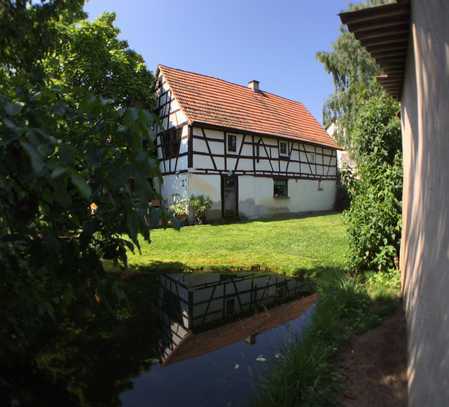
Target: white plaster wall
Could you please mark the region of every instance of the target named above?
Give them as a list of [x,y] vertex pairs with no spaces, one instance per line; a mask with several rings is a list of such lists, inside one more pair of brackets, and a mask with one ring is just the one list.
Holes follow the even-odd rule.
[[219,175],[215,175],[189,174],[189,196],[194,195],[206,195],[212,200],[213,204],[211,209],[207,215],[208,219],[217,219],[221,217],[221,178]]
[[449,2],[445,0],[413,0],[411,5],[412,15],[411,38],[402,98],[402,119],[404,158],[403,227],[401,247],[401,266],[408,334],[408,377],[409,393],[408,402],[410,407],[437,406],[449,406],[449,111]]
[[[236,136],[236,152],[227,152],[226,166],[224,157],[214,157],[215,164],[218,170],[235,171],[253,171],[253,149],[252,145],[242,144],[243,140],[245,143],[263,141],[259,148],[259,160],[256,160],[255,167],[256,171],[264,171],[287,172],[287,159],[278,161],[272,159],[271,164],[268,158],[276,159],[279,157],[278,152],[278,142],[276,138],[272,137],[254,137],[233,132],[227,134],[232,134]],[[294,148],[302,151],[292,150],[291,160],[302,160],[303,163],[290,162],[287,173],[292,173],[315,174],[321,176],[336,176],[336,155],[332,149],[317,147],[305,143],[294,141]],[[193,132],[194,138],[192,143],[194,152],[209,154],[209,150],[205,141],[199,138],[207,137],[211,153],[223,156],[225,152],[225,135],[224,131],[205,129],[194,127]],[[209,155],[193,154],[193,168],[198,169],[214,169],[213,162]],[[328,154],[335,154],[331,157],[326,155],[322,163],[321,152]],[[288,151],[291,147],[291,141],[282,140],[287,142]],[[240,155],[238,162],[235,156]],[[328,169],[327,165],[333,165]],[[323,163],[327,167],[322,167]]]
[[189,187],[189,178],[187,173],[183,173],[175,175],[169,175],[163,176],[161,187],[161,193],[163,202],[166,207],[173,203],[173,200],[177,197],[183,199],[188,197]]
[[288,190],[289,198],[273,198],[273,178],[246,176],[239,176],[239,209],[240,215],[249,218],[269,217],[270,215],[332,210],[334,205],[336,190],[336,181],[321,181],[320,190],[318,188],[318,181],[314,180],[290,179],[288,182]]

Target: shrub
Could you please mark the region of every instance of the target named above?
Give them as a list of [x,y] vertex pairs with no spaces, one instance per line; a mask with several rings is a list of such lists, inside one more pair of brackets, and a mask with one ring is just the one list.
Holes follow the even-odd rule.
[[212,207],[212,200],[208,196],[202,195],[197,196],[193,195],[190,198],[189,206],[190,208],[194,223],[199,224],[203,224],[206,220],[207,211]]
[[181,217],[188,216],[189,212],[189,200],[185,198],[178,197],[174,197],[173,204],[169,206],[169,211],[176,217]]
[[353,135],[354,145],[354,152],[357,162],[357,175],[345,174],[345,181],[351,200],[351,207],[345,213],[350,241],[350,265],[353,270],[372,270],[381,271],[396,268],[400,245],[401,229],[402,166],[401,139],[397,102],[386,96],[370,98],[360,109],[360,115],[356,121]]
[[351,207],[345,213],[350,241],[350,265],[353,270],[388,270],[392,268],[397,268],[397,259],[399,254],[401,230],[401,202],[402,180],[402,167],[399,153],[393,165],[375,162],[365,162],[359,168],[360,180],[355,180],[351,192]]

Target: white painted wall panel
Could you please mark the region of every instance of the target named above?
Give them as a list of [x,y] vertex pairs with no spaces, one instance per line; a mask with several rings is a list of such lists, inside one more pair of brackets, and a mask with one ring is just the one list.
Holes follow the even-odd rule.
[[273,198],[273,178],[245,176],[239,176],[239,210],[241,215],[250,218],[268,217],[273,215],[280,214],[299,213],[303,212],[332,210],[335,201],[336,185],[336,181],[321,181],[321,190],[318,190],[318,181],[314,180],[296,180],[290,179],[288,182],[289,198],[285,199]]
[[250,159],[245,159],[241,158],[239,161],[238,168],[239,170],[248,171],[252,171],[253,169],[253,161]]
[[219,175],[215,175],[189,174],[189,196],[194,195],[206,195],[212,200],[213,204],[211,209],[208,214],[208,219],[216,219],[221,217],[221,178]]
[[193,156],[194,166],[195,168],[206,169],[214,169],[214,167],[211,158],[207,156],[195,154]]
[[161,187],[161,193],[163,200],[164,205],[167,206],[171,204],[176,197],[184,198],[188,198],[188,191],[189,183],[188,174],[184,173],[176,175],[167,175],[163,177],[163,181]]
[[[335,155],[335,151],[331,149],[306,144],[299,142],[286,141],[287,145],[287,151],[291,153],[291,160],[303,161],[303,163],[289,161],[287,176],[290,173],[312,175],[316,173],[317,176],[335,176],[336,172],[321,166],[323,163],[327,165],[330,161],[331,157],[321,156],[322,153],[329,155]],[[259,143],[259,160],[255,162],[256,171],[264,172],[279,171],[286,174],[287,166],[287,159],[278,163],[278,140],[272,137],[262,137],[256,136],[254,137],[246,135],[245,139],[245,143],[250,143],[254,140],[255,143]],[[240,158],[236,169],[236,157],[240,152],[240,157],[248,156],[253,157],[253,145],[242,144],[244,137],[241,133],[230,132],[226,134],[236,136],[236,152],[231,152],[227,151],[226,164],[226,169],[224,158],[220,157],[216,158],[217,169],[229,171],[253,171],[253,167],[252,158]],[[220,142],[212,140],[226,140],[224,131],[204,129],[204,134],[208,139],[211,154],[224,155],[225,151],[225,142]],[[213,169],[212,161],[205,156],[194,155],[193,168],[202,168]],[[208,154],[209,151],[204,140],[194,138],[193,143],[193,150],[199,152]],[[193,134],[198,137],[203,138],[203,131],[199,128],[193,128]],[[330,164],[335,165],[336,161],[333,157]],[[257,155],[257,147],[254,147],[254,151]],[[280,158],[288,158],[285,155]]]

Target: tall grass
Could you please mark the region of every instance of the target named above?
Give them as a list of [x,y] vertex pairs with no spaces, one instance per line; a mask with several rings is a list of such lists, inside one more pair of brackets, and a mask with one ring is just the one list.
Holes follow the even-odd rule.
[[341,380],[336,361],[337,354],[352,335],[363,332],[378,325],[384,318],[396,308],[399,302],[399,279],[396,273],[370,274],[360,277],[352,277],[338,271],[324,274],[320,278],[319,290],[320,296],[312,322],[300,340],[288,350],[284,357],[261,383],[259,395],[255,402],[255,406],[308,406],[338,406],[338,396],[341,385]]

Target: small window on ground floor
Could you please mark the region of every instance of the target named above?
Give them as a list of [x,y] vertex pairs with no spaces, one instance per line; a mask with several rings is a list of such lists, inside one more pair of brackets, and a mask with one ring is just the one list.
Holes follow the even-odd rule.
[[274,198],[279,198],[288,197],[288,179],[286,178],[274,178],[273,183],[274,187],[273,194]]

